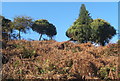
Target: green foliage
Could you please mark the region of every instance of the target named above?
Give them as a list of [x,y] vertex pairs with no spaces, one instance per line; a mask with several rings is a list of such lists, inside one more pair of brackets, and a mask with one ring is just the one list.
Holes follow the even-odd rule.
[[21,38],[20,32],[27,33],[26,31],[29,30],[32,25],[33,21],[32,23],[32,18],[25,16],[18,16],[14,18],[13,25],[15,29],[19,31],[19,34],[18,35],[20,40]]
[[30,58],[35,55],[36,52],[34,51],[36,50],[32,50],[31,48],[31,50],[24,47],[23,46],[22,58]]
[[19,48],[24,48],[24,46],[19,44],[13,44],[12,43],[11,48],[16,48],[21,49]]
[[109,23],[102,19],[96,19],[91,23],[92,32],[91,36],[93,38],[91,40],[96,43],[100,43],[99,44],[104,46],[106,43],[109,43],[109,41],[112,37],[113,36],[116,34],[116,29],[115,31],[114,27],[112,27]]
[[102,67],[104,68],[100,68],[100,77],[103,79],[107,79],[108,75],[108,74],[110,70],[108,67]]
[[21,70],[20,68],[17,73],[18,74],[22,74],[23,72],[22,68]]
[[97,43],[103,46],[107,43],[109,43],[109,41],[116,33],[116,31],[113,26],[112,27],[109,23],[102,19],[97,19],[93,20],[90,16],[90,15],[86,9],[84,4],[82,4],[81,9],[79,16],[79,17],[73,24],[66,32],[66,36],[72,39],[69,40],[80,42],[78,43],[88,43],[86,42],[91,41],[93,43]]
[[43,34],[45,34],[52,39],[53,36],[57,34],[56,29],[56,27],[52,24],[48,22],[48,21],[44,19],[39,19],[41,20],[36,20],[32,26],[32,30],[37,32],[37,33],[41,34],[39,40],[41,40]]
[[39,69],[38,67],[38,71],[41,75],[42,74],[46,72],[42,69]]
[[6,17],[0,16],[0,22],[2,22],[2,32],[7,32],[11,31],[11,20],[4,18]]
[[115,72],[116,71],[116,67],[111,66],[109,67],[105,66],[107,67],[101,67],[98,73],[100,78],[103,79],[110,79],[109,74],[111,69],[112,72]]
[[78,24],[76,23],[83,25],[83,24],[88,25],[93,21],[90,15],[90,14],[86,9],[85,5],[83,3],[80,10],[79,18],[74,22],[74,24]]
[[36,68],[40,74],[42,74],[46,72],[41,68],[39,66],[35,66],[35,70]]
[[49,24],[49,28],[45,29],[47,30],[46,34],[49,38],[50,36],[51,41],[52,39],[52,37],[57,34],[56,28],[53,24]]
[[15,61],[13,64],[14,67],[18,67],[20,64],[20,62],[19,61]]
[[90,26],[89,24],[93,21],[92,18],[91,18],[89,13],[86,9],[84,4],[82,4],[79,16],[78,18],[73,24],[66,32],[66,36],[70,38],[71,38],[72,41],[76,41],[80,43],[84,43],[90,41],[91,36],[90,38],[91,31]]
[[120,40],[119,39],[117,43],[120,44]]
[[0,20],[2,28],[2,38],[5,40],[7,40],[11,38],[11,35],[13,31],[12,23],[11,20],[8,19],[2,16],[0,16]]
[[54,63],[49,63],[51,62],[47,59],[45,62],[45,63],[39,71],[41,73],[48,73],[54,71],[54,72],[58,70],[57,69],[56,65],[52,64]]

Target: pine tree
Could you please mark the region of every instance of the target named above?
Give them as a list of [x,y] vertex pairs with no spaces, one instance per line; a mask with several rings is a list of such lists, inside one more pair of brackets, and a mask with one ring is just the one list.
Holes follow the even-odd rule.
[[91,24],[92,33],[91,36],[92,39],[90,40],[93,41],[95,43],[97,43],[103,46],[108,43],[109,43],[110,39],[116,34],[116,31],[113,26],[109,25],[111,24],[106,21],[102,19],[95,19]]
[[52,24],[47,21],[49,20],[42,19],[38,19],[40,20],[36,20],[32,26],[32,30],[40,34],[39,40],[41,40],[42,36],[42,35],[46,35],[51,39],[53,39],[51,38],[57,34],[56,27]]
[[78,18],[73,24],[66,32],[66,36],[70,38],[71,38],[72,41],[76,41],[80,43],[85,43],[89,41],[90,41],[91,37],[90,35],[91,33],[90,24],[93,20],[90,15],[88,11],[87,11],[85,6],[83,3],[80,10],[80,13]]
[[27,29],[28,31],[31,27],[33,23],[32,20],[33,19],[27,16],[18,16],[14,18],[13,24],[15,29],[18,30],[18,36],[20,41],[21,37],[21,32],[26,33],[27,33]]
[[6,40],[10,40],[11,38],[11,36],[13,32],[12,21],[8,19],[3,16],[0,16],[0,20],[2,28],[2,32],[1,30],[2,34],[2,38]]

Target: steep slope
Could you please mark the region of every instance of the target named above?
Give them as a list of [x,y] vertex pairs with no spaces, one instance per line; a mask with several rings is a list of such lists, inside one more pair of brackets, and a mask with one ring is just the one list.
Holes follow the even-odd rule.
[[3,79],[82,79],[80,80],[87,79],[118,79],[118,54],[120,53],[118,50],[119,46],[116,44],[110,44],[106,46],[101,46],[97,47],[93,45],[90,43],[81,44],[77,44],[67,41],[63,42],[49,41],[30,41],[22,40],[19,40],[15,41],[11,41],[7,42],[6,47],[2,50],[3,56],[3,70],[2,68],[3,75]]

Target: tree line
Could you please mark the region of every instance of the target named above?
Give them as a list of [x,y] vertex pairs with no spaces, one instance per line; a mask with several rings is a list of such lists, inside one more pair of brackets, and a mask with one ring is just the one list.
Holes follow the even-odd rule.
[[[15,17],[13,21],[10,20],[5,18],[6,17],[0,16],[0,18],[2,22],[2,35],[3,39],[10,40],[15,39],[19,39],[20,41],[21,37],[21,32],[26,34],[28,30],[32,29],[34,31],[40,34],[39,40],[41,40],[43,34],[46,34],[51,40],[57,33],[56,28],[53,24],[48,22],[48,20],[42,19],[37,20],[33,21],[34,20],[30,17],[26,16],[19,16]],[[18,31],[18,34],[15,33],[15,31]]]
[[[105,44],[109,43],[110,39],[116,34],[116,31],[113,26],[112,26],[106,21],[102,19],[95,19],[93,20],[89,13],[84,4],[81,5],[81,6],[79,15],[75,22],[70,26],[66,32],[66,36],[72,41],[80,43],[88,43],[86,42],[96,43],[104,46]],[[48,39],[53,39],[54,36],[57,35],[57,31],[55,25],[54,25],[47,20],[45,19],[41,19],[33,21],[34,20],[30,17],[26,16],[18,16],[13,19],[13,21],[2,16],[0,16],[0,20],[2,23],[2,35],[3,39],[9,40],[18,39],[20,40],[21,38],[21,32],[26,33],[27,33],[28,30],[31,29],[36,32],[40,34],[39,40],[41,40],[41,39],[43,35],[46,35],[50,38]],[[18,34],[15,33],[15,31],[18,31]]]
[[102,19],[97,19],[93,20],[91,16],[90,15],[90,14],[86,8],[84,4],[82,4],[80,11],[80,13],[78,19],[76,19],[76,20],[73,24],[66,32],[66,36],[70,38],[70,40],[79,42],[80,43],[86,43],[88,42],[95,43],[99,44],[103,46],[108,43],[109,43],[110,39],[116,34],[116,31],[113,26],[109,25],[111,24],[106,21]]

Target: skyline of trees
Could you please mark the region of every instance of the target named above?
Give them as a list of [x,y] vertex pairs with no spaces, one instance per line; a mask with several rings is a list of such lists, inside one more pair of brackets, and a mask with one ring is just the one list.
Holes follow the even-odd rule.
[[[49,41],[50,39],[54,39],[53,38],[57,33],[56,27],[51,23],[50,23],[46,20],[45,19],[41,19],[34,21],[33,20],[31,17],[25,16],[16,16],[13,21],[10,20],[2,16],[0,16],[0,22],[2,22],[2,35],[3,39],[8,40],[12,40],[16,39],[19,40],[17,39],[21,40],[21,32],[25,34],[27,34],[29,31],[31,29],[36,32],[40,34],[41,34],[41,35],[40,39],[38,36],[39,40],[41,40],[43,34],[45,34],[49,37]],[[39,24],[35,23],[37,22],[41,22]]]
[[[66,36],[72,41],[76,41],[80,43],[88,43],[86,42],[96,43],[104,46],[105,44],[109,43],[109,40],[116,34],[116,30],[110,25],[111,24],[102,19],[92,19],[92,17],[91,17],[89,12],[86,8],[84,4],[82,4],[80,10],[79,16],[78,17],[71,27],[66,31]],[[31,29],[36,32],[40,34],[39,40],[41,40],[42,36],[45,35],[50,39],[48,40],[53,39],[53,38],[57,33],[56,26],[51,23],[48,22],[48,20],[44,19],[33,20],[31,17],[25,16],[18,16],[14,17],[13,21],[10,20],[5,18],[5,17],[1,16],[1,18],[3,17],[3,24],[2,22],[3,27],[2,27],[5,32],[7,33],[9,37],[8,37],[10,40],[12,36],[14,40],[14,36],[15,37],[20,40],[21,38],[21,32],[26,34],[29,29]],[[18,33],[14,33],[14,30],[18,31],[16,32]],[[4,23],[5,20],[6,23]]]
[[86,8],[84,4],[82,4],[80,9],[80,13],[78,18],[73,24],[66,32],[66,36],[69,38],[70,38],[71,41],[74,41],[78,43],[88,43],[86,42],[96,43],[103,46],[108,43],[109,43],[110,39],[116,34],[116,32],[115,28],[111,26],[108,22],[102,19],[95,19],[93,20],[91,16],[90,15],[90,14]]

